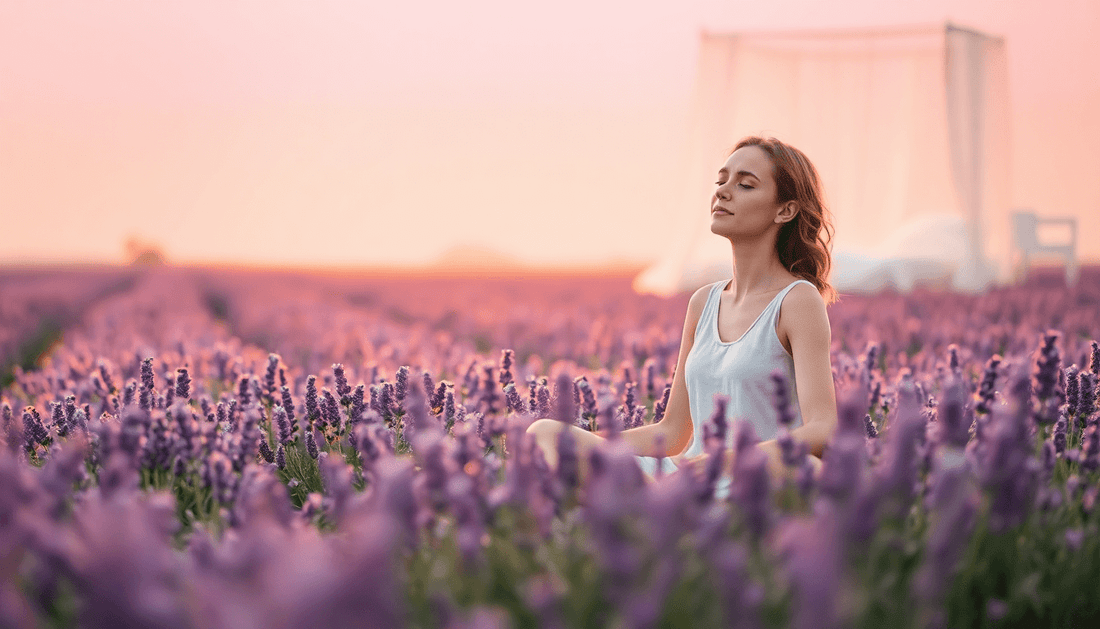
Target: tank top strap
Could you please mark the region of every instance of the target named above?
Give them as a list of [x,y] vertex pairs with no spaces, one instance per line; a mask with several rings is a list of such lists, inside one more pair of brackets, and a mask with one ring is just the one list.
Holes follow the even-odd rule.
[[782,289],[773,299],[768,305],[765,310],[766,315],[765,318],[771,322],[770,328],[775,330],[775,324],[779,316],[782,303],[785,297],[793,287],[801,283],[806,283],[813,287],[812,283],[804,279],[800,279],[791,283]]
[[712,323],[717,316],[718,309],[721,290],[729,280],[722,280],[712,284],[702,312],[697,323],[695,331],[695,342],[698,342],[717,327]]

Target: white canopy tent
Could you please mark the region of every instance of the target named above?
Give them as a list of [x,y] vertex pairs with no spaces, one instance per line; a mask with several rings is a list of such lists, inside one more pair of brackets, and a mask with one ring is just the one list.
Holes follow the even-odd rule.
[[1008,201],[1009,165],[1007,64],[1003,39],[949,25],[934,27],[866,31],[702,34],[692,116],[684,158],[683,186],[670,213],[673,235],[667,255],[635,278],[636,290],[667,295],[730,276],[732,259],[729,242],[709,232],[709,204],[717,170],[738,138],[748,135],[772,135],[803,150],[818,168],[835,228],[832,283],[841,292],[872,291],[889,285],[904,291],[917,283],[935,283],[961,290],[979,290],[1010,275]]

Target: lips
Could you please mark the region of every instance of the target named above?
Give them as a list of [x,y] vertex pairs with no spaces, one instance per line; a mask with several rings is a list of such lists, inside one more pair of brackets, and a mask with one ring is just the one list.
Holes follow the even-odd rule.
[[732,215],[732,213],[722,208],[718,207],[714,207],[711,211],[712,214],[723,215]]

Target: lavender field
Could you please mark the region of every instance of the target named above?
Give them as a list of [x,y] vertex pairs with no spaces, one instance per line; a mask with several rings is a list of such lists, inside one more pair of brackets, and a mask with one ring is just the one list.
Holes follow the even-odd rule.
[[661,418],[688,299],[634,295],[628,277],[398,277],[170,268],[78,270],[0,270],[0,627],[744,627],[1083,627],[1100,625],[1100,435],[1097,388],[1100,354],[1100,268],[1086,268],[1072,289],[1055,273],[1033,275],[1025,284],[972,296],[922,290],[910,295],[847,296],[830,308],[840,423],[819,475],[800,467],[772,480],[748,423],[711,421],[707,451],[736,448],[729,497],[715,496],[718,469],[682,471],[647,482],[624,443],[614,439],[582,463],[570,438],[560,441],[561,465],[552,471],[523,431],[536,417],[551,417],[588,428],[629,427]]

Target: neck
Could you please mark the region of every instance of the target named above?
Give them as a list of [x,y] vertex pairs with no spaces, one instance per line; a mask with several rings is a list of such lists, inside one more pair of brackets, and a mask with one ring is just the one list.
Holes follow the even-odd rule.
[[733,293],[735,300],[739,301],[747,295],[776,291],[782,288],[787,282],[789,272],[783,267],[775,250],[775,234],[770,238],[760,238],[739,242],[732,242],[733,262],[733,281],[730,288]]

